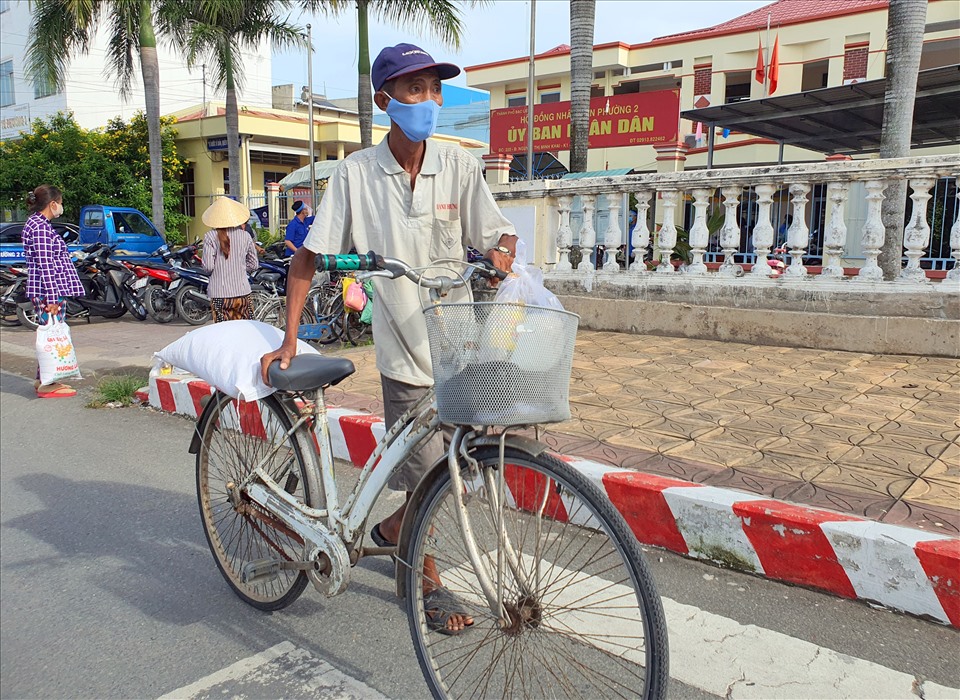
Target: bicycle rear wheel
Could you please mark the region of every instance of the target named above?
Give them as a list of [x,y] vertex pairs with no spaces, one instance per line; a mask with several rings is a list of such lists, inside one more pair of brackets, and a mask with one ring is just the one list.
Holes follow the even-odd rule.
[[304,460],[312,446],[303,428],[288,436],[292,424],[289,416],[275,396],[267,397],[257,404],[240,405],[228,396],[218,392],[206,410],[211,412],[205,421],[201,419],[201,443],[196,462],[198,503],[207,540],[217,565],[228,584],[241,599],[252,606],[265,611],[279,610],[293,603],[303,591],[309,579],[303,570],[281,569],[272,578],[244,581],[244,565],[259,560],[299,561],[304,557],[304,546],[301,540],[241,494],[236,487],[259,465],[283,488],[298,500],[310,506],[321,503],[320,490],[314,475]]
[[[499,616],[493,615],[468,557],[458,521],[451,476],[447,470],[439,473],[419,508],[411,534],[406,580],[408,617],[417,656],[431,691],[436,698],[483,697],[641,697],[656,700],[665,696],[668,673],[667,637],[662,605],[636,539],[606,497],[582,475],[552,456],[534,456],[507,448],[504,474],[505,506],[497,508],[498,449],[482,447],[475,455],[481,467],[476,478],[463,469],[464,503],[472,524],[476,545],[495,588],[501,571],[503,603],[510,621],[501,626]],[[428,556],[434,558],[442,585],[457,599],[455,609],[473,616],[474,624],[455,636],[435,631],[442,617],[428,598],[431,613],[425,612],[423,567]],[[509,566],[509,547],[498,544],[498,520],[516,556],[517,568]]]
[[348,310],[344,312],[343,321],[343,332],[348,341],[355,346],[367,343],[372,337],[372,326],[359,320],[362,313]]
[[[262,305],[258,314],[255,319],[267,323],[281,329],[285,329],[286,325],[287,311],[284,297],[280,297]],[[311,324],[316,320],[311,310],[305,307],[300,314],[300,325]]]

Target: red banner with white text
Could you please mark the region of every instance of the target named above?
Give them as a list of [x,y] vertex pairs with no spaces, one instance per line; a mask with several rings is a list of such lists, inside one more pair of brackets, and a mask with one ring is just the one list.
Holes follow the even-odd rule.
[[[652,92],[628,94],[594,98],[590,100],[590,125],[589,148],[602,148],[671,143],[677,141],[679,116],[679,90],[664,90]],[[534,152],[570,150],[570,101],[534,105]],[[527,127],[528,108],[524,106],[492,110],[490,121],[490,152],[502,154],[526,153],[527,147]]]

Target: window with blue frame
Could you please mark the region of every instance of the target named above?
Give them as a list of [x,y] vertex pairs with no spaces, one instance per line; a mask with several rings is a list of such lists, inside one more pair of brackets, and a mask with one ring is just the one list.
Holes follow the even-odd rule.
[[0,63],[0,108],[14,104],[15,100],[13,76],[13,63],[11,59]]

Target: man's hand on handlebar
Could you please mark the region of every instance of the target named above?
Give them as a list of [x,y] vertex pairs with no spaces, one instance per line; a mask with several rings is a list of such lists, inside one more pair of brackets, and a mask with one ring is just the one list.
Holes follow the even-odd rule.
[[[516,253],[516,247],[518,239],[517,235],[503,234],[500,238],[497,245],[488,251],[484,258],[488,260],[497,268],[505,273],[511,272]],[[496,288],[500,281],[499,277],[489,278],[488,282],[491,287]]]

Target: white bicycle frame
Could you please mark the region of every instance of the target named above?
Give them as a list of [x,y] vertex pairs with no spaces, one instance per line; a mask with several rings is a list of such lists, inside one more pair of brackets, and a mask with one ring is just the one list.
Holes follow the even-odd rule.
[[[313,416],[319,451],[319,474],[325,498],[324,509],[311,508],[291,497],[258,465],[240,485],[252,499],[285,522],[307,539],[323,539],[335,534],[344,544],[354,542],[394,469],[440,426],[434,393],[432,388],[394,424],[379,441],[363,468],[356,485],[342,507],[339,503],[327,410],[322,389],[318,390],[309,408],[301,409],[298,418],[285,436],[290,437]],[[499,434],[499,467],[496,481],[489,472],[485,476],[485,487],[498,524],[497,569],[496,583],[491,577],[477,546],[463,497],[464,485],[460,471],[460,457],[470,464],[476,462],[469,456],[464,438],[468,429],[462,426],[456,428],[447,457],[459,525],[469,559],[492,612],[498,616],[503,626],[510,625],[509,615],[504,605],[503,573],[506,562],[522,589],[531,590],[528,577],[520,566],[519,559],[499,520],[506,494],[504,480],[504,458],[506,431]],[[535,515],[542,518],[547,499],[546,491]],[[325,533],[317,530],[316,521],[325,522]],[[338,582],[333,589],[341,592],[346,583]],[[280,445],[261,462],[266,464]],[[539,577],[539,563],[534,577]],[[460,456],[455,450],[460,445]]]
[[[311,508],[291,497],[258,465],[241,485],[253,500],[281,519],[302,535],[318,535],[316,522],[321,521],[326,535],[334,534],[345,543],[354,542],[394,469],[440,426],[433,392],[431,389],[383,436],[365,464],[357,482],[343,506],[339,504],[327,411],[322,391],[318,393],[310,409],[303,411],[285,435],[293,435],[313,416],[318,439],[319,473],[325,497],[324,509]],[[468,557],[489,605],[504,625],[509,624],[509,614],[504,606],[503,571],[504,560],[523,589],[529,589],[528,579],[519,563],[519,559],[503,528],[499,527],[496,582],[490,575],[476,544],[466,507],[462,497],[464,487],[457,455],[452,448],[448,454],[448,464],[453,481],[453,493],[457,503],[457,516]],[[502,512],[500,506],[505,497],[503,466],[506,432],[500,434],[500,467],[497,480],[487,472],[485,484],[495,514]],[[452,445],[461,444],[461,456],[471,462],[463,438],[467,428],[456,428]],[[546,491],[536,515],[542,516],[547,496]],[[263,464],[273,457],[275,450],[262,459]]]

